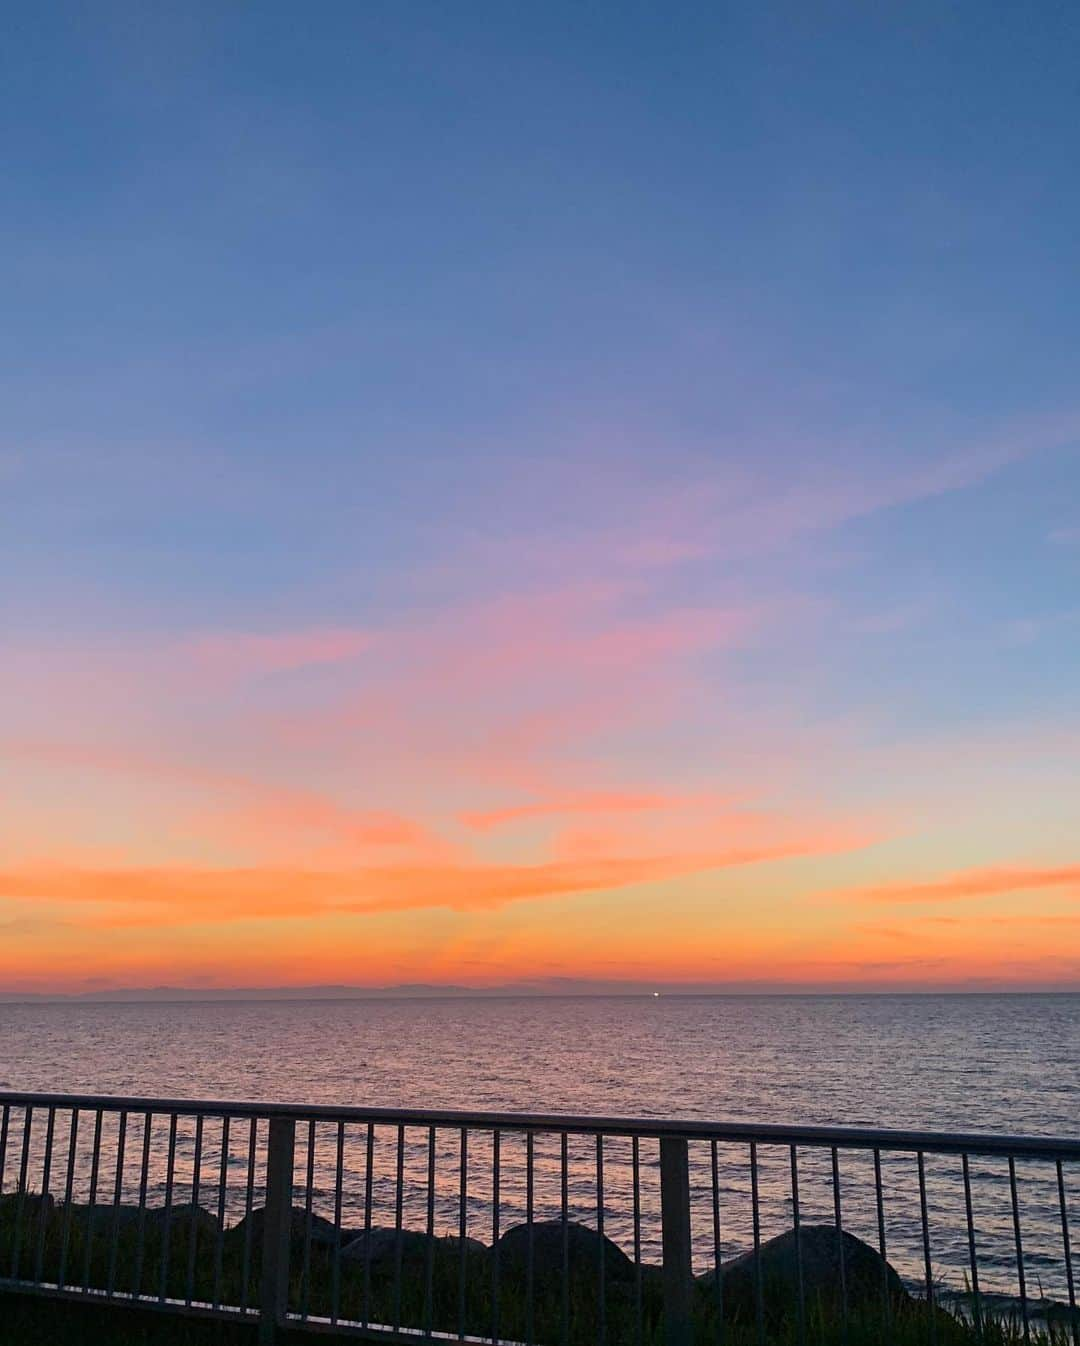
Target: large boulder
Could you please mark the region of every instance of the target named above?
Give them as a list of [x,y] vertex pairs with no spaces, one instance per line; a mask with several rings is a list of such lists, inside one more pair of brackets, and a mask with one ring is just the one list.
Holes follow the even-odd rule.
[[[228,1231],[229,1242],[243,1245],[250,1231],[252,1246],[261,1249],[264,1236],[266,1216],[264,1207],[257,1207]],[[311,1248],[334,1248],[337,1238],[336,1227],[332,1222],[312,1212],[310,1218]],[[309,1218],[305,1208],[292,1206],[289,1220],[290,1242],[294,1248],[305,1246],[308,1234]],[[348,1230],[342,1230],[342,1245],[346,1244],[352,1236]]]
[[[616,1284],[631,1281],[634,1276],[634,1263],[616,1244],[590,1227],[569,1221],[566,1226],[566,1247],[571,1280],[596,1277],[602,1256],[606,1283]],[[562,1278],[564,1261],[564,1227],[561,1221],[536,1221],[531,1225],[534,1281],[538,1284]],[[500,1269],[511,1277],[526,1277],[530,1226],[525,1224],[510,1228],[498,1241]]]
[[375,1272],[393,1268],[400,1240],[401,1253],[403,1266],[412,1266],[425,1260],[429,1246],[439,1242],[424,1232],[405,1229],[399,1231],[393,1226],[373,1226],[370,1230],[352,1238],[342,1249],[342,1260],[362,1265],[369,1262]]
[[[874,1248],[848,1232],[827,1225],[800,1227],[797,1256],[795,1232],[791,1230],[762,1244],[760,1254],[764,1311],[770,1322],[787,1317],[796,1309],[798,1293],[798,1266],[801,1261],[803,1293],[807,1309],[819,1305],[829,1309],[840,1305],[843,1293],[851,1310],[880,1306],[884,1287],[895,1305],[909,1298],[897,1273]],[[752,1251],[721,1265],[724,1316],[749,1321],[756,1315],[757,1255]],[[703,1288],[710,1289],[716,1281],[713,1272],[699,1278]],[[843,1249],[843,1280],[841,1276],[841,1245]]]
[[[162,1231],[166,1223],[165,1207],[157,1206],[141,1208],[137,1205],[108,1202],[98,1202],[94,1204],[73,1203],[69,1206],[57,1206],[57,1212],[69,1212],[74,1228],[92,1229],[95,1239],[111,1237],[114,1227],[120,1237],[135,1234],[141,1222],[146,1236]],[[205,1208],[184,1203],[169,1207],[167,1221],[171,1232],[179,1229],[186,1232],[194,1225],[199,1236],[216,1235],[220,1227],[216,1216]]]
[[[148,1208],[147,1213],[148,1227],[152,1225],[163,1227],[167,1221],[171,1229],[178,1227],[186,1230],[194,1227],[198,1235],[216,1235],[220,1227],[216,1216],[201,1206],[193,1206],[189,1203],[171,1206],[167,1212],[163,1207]],[[129,1208],[133,1213],[137,1218],[137,1208]]]
[[[456,1237],[442,1237],[404,1228],[399,1231],[394,1226],[373,1226],[369,1231],[351,1232],[342,1252],[342,1260],[363,1266],[369,1259],[374,1271],[392,1270],[396,1259],[399,1237],[403,1266],[413,1266],[426,1262],[429,1246],[440,1263],[456,1264],[460,1261],[461,1241]],[[465,1241],[466,1260],[470,1263],[486,1257],[488,1251],[486,1245],[468,1237]]]
[[342,1249],[342,1261],[353,1277],[370,1277],[372,1287],[385,1290],[394,1283],[397,1275],[399,1247],[401,1284],[408,1294],[423,1294],[430,1262],[436,1285],[456,1287],[460,1284],[463,1251],[465,1282],[474,1291],[490,1283],[489,1249],[475,1239],[466,1239],[464,1244],[456,1237],[438,1237],[421,1231],[374,1225],[370,1230],[353,1237]]

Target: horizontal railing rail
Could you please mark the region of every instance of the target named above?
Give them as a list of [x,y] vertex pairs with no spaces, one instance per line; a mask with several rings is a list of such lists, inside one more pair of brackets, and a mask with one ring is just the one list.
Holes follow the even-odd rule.
[[481,1130],[556,1132],[571,1131],[586,1135],[657,1137],[825,1146],[958,1155],[962,1153],[1037,1158],[1080,1159],[1080,1136],[1070,1137],[821,1125],[768,1124],[696,1119],[636,1118],[573,1114],[454,1110],[431,1110],[212,1099],[197,1100],[88,1094],[22,1093],[0,1090],[0,1106],[8,1104],[42,1107],[121,1110],[138,1114],[180,1111],[187,1115],[249,1117],[415,1126],[466,1127]]
[[993,1315],[1012,1314],[1024,1338],[1062,1332],[1080,1346],[1071,1228],[1077,1227],[1080,1138],[674,1119],[607,1117],[23,1092],[0,1090],[0,1291],[254,1322],[266,1344],[286,1328],[332,1331],[372,1340],[520,1342],[545,1346],[720,1343],[736,1328],[756,1339],[841,1340],[851,1318],[873,1318],[888,1342],[902,1314],[909,1339],[936,1340],[942,1311],[980,1342]]

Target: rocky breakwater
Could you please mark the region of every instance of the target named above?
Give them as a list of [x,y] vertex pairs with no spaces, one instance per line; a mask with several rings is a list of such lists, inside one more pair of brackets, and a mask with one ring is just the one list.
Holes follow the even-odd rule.
[[[316,1315],[418,1328],[488,1337],[495,1324],[502,1339],[562,1340],[593,1346],[602,1323],[609,1343],[637,1340],[639,1320],[645,1341],[662,1336],[663,1274],[659,1266],[635,1264],[618,1245],[581,1223],[541,1222],[509,1228],[495,1245],[385,1226],[340,1229],[323,1217],[295,1207],[289,1220],[289,1306]],[[266,1219],[262,1208],[227,1229],[205,1208],[139,1209],[125,1205],[67,1206],[28,1193],[0,1197],[0,1265],[16,1260],[18,1277],[55,1282],[63,1269],[68,1283],[135,1294],[238,1305],[256,1305]],[[832,1226],[810,1226],[787,1232],[698,1276],[692,1288],[693,1314],[705,1340],[722,1320],[752,1330],[760,1310],[770,1337],[787,1336],[801,1305],[809,1321],[822,1325],[845,1314],[868,1321],[926,1314],[925,1304],[909,1296],[896,1272],[870,1245]]]

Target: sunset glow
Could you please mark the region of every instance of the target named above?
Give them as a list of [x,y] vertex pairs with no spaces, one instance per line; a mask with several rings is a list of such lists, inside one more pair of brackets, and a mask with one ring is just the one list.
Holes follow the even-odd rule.
[[[784,104],[750,99],[743,67],[781,65],[797,36],[701,25],[652,101],[633,93],[671,35],[624,14],[618,79],[606,65],[610,35],[584,32],[571,60],[537,7],[517,32],[496,14],[467,40],[392,22],[373,45],[337,10],[322,37],[275,26],[248,48],[239,11],[112,30],[77,63],[56,56],[48,115],[76,141],[12,172],[22,241],[8,256],[28,319],[9,349],[0,478],[0,992],[426,983],[534,989],[1080,987],[1080,396],[1075,378],[1075,324],[1045,271],[1062,211],[1029,199],[1024,155],[903,122],[912,80],[926,99],[994,108],[1009,41],[963,70],[901,55],[866,97],[865,120],[896,139],[864,163],[860,126],[830,101],[841,46],[793,73]],[[1024,98],[1023,142],[1050,156],[1068,115],[1035,87]],[[112,120],[141,128],[151,147],[130,161],[108,151]],[[891,20],[863,15],[866,42],[894,49]],[[535,78],[558,61],[558,100],[538,97]],[[754,106],[735,150],[716,132]],[[1009,209],[981,209],[986,184]]]

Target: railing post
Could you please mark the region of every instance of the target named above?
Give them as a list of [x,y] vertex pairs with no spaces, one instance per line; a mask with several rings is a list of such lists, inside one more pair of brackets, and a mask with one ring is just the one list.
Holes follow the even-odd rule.
[[265,1203],[260,1296],[259,1346],[274,1346],[285,1323],[288,1297],[295,1130],[295,1121],[290,1118],[270,1118],[269,1127],[266,1199]]
[[692,1346],[692,1264],[688,1147],[686,1139],[677,1137],[662,1137],[660,1143],[661,1216],[662,1231],[664,1346]]

